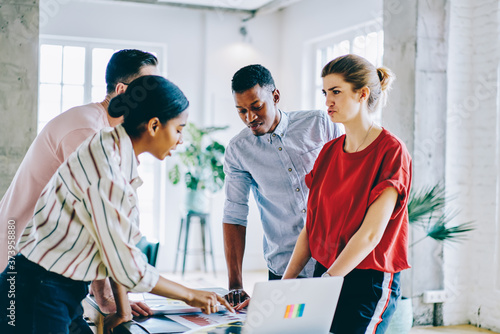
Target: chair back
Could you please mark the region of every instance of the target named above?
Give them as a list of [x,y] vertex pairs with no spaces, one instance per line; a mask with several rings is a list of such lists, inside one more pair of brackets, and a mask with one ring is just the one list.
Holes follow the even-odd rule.
[[144,235],[136,246],[145,254],[148,260],[148,263],[153,266],[156,266],[157,257],[159,248],[159,242],[154,242],[148,241],[148,240]]

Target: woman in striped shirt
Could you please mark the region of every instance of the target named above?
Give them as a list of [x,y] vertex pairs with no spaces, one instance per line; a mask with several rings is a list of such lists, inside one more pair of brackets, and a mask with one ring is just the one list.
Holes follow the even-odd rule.
[[146,151],[162,161],[182,140],[182,130],[186,123],[188,115],[188,100],[176,85],[160,76],[145,76],[132,81],[125,93],[114,98],[110,103],[108,112],[113,117],[125,116],[123,124],[111,129],[104,129],[84,142],[60,167],[46,186],[37,204],[33,218],[25,229],[17,247],[19,254],[9,260],[8,266],[0,276],[0,333],[67,333],[72,319],[81,313],[81,301],[88,293],[88,282],[109,277],[117,306],[117,312],[106,318],[105,326],[108,330],[132,318],[126,291],[145,292],[182,300],[208,314],[217,311],[219,302],[231,310],[229,304],[215,293],[190,289],[161,277],[156,269],[148,264],[143,254],[135,246],[141,237],[138,224],[139,220],[136,190],[142,183],[137,173],[137,157]]

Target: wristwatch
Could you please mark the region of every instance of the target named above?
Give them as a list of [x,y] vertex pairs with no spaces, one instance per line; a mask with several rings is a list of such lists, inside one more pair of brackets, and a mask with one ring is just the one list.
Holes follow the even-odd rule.
[[326,273],[323,273],[321,277],[332,277],[328,272],[324,272]]

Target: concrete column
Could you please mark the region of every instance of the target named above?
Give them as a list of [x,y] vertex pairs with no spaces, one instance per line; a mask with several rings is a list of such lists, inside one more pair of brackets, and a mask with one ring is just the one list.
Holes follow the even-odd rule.
[[36,135],[37,131],[38,68],[39,26],[39,0],[0,0],[0,61],[0,167],[0,198],[4,194],[25,154]]
[[[405,142],[413,159],[413,188],[418,189],[426,185],[433,185],[440,181],[444,183],[445,173],[446,103],[447,99],[448,21],[448,0],[425,1],[421,0],[385,0],[383,16],[384,22],[384,64],[395,72],[397,80],[389,97],[389,102],[383,113],[383,124]],[[442,245],[428,238],[410,249],[410,260],[413,268],[403,274],[403,295],[413,297],[415,324],[442,324],[442,313],[439,306],[435,308],[433,304],[423,304],[421,296],[424,291],[444,288],[443,278]],[[418,229],[412,229],[410,244],[424,236]]]

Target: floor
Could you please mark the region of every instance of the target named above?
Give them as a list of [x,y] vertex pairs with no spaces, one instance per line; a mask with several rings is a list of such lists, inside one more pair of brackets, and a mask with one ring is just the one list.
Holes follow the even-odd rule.
[[483,329],[470,325],[462,325],[458,326],[436,327],[413,327],[409,334],[425,334],[440,333],[459,334],[482,333],[487,333],[494,334],[494,332]]
[[[217,272],[215,276],[213,272],[208,272],[208,273],[196,271],[197,272],[186,272],[184,276],[179,273],[164,273],[163,276],[171,280],[185,285],[191,288],[216,287],[220,287],[227,288],[227,272]],[[435,327],[413,327],[409,334],[427,334],[440,333],[459,334],[482,333],[487,333],[494,334],[496,333],[469,325],[463,325],[459,326]],[[251,295],[253,291],[253,287],[256,282],[267,280],[267,271],[250,271],[243,274],[244,286],[245,290]]]

